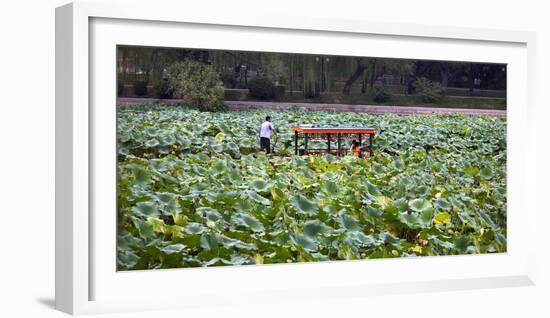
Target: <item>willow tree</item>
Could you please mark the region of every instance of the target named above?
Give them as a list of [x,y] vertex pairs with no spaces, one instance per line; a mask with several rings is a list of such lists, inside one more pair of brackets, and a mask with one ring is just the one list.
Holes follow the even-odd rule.
[[131,79],[135,81],[140,76],[147,80],[151,69],[152,55],[155,49],[147,47],[119,46],[117,48],[117,66],[120,78],[122,80],[126,82]]
[[284,55],[280,53],[266,53],[261,60],[260,66],[264,71],[264,75],[269,77],[273,81],[282,84],[286,82],[287,78],[288,70],[288,66],[287,59],[282,58],[287,54]]
[[[351,91],[352,86],[359,78],[363,79],[363,83],[361,91],[364,94],[367,78],[368,80],[371,91],[379,75],[383,73],[399,74],[400,76],[411,73],[414,65],[412,61],[406,60],[357,57],[358,58],[354,58],[355,66],[351,74],[345,82],[342,92],[345,95],[349,95]],[[364,73],[368,71],[368,77]]]
[[[453,79],[457,75],[462,72],[467,63],[459,62],[448,62],[445,61],[441,62],[435,62],[438,67],[441,78],[442,91],[441,92],[442,95],[446,95],[447,90],[449,81]],[[470,73],[475,69],[470,62]]]
[[286,64],[289,66],[287,67],[288,73],[288,91],[291,96],[293,95],[293,91],[294,91],[296,87],[294,86],[295,84],[294,80],[296,76],[297,56],[296,54],[287,54],[286,56],[285,54],[286,60]]
[[315,61],[314,56],[310,55],[302,55],[302,72],[303,92],[305,98],[309,98],[316,97],[320,95],[317,79],[316,65]]
[[365,63],[364,58],[356,58],[355,60],[356,64],[355,69],[353,72],[346,81],[343,88],[342,93],[345,95],[349,95],[351,90],[352,85],[361,77],[363,76],[363,74],[367,68],[367,64]]

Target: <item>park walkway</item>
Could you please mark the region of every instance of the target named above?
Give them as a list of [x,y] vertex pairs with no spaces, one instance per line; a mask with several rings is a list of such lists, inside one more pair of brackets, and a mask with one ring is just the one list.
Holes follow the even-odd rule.
[[[365,112],[371,114],[380,115],[386,113],[393,113],[399,115],[430,114],[441,114],[458,113],[466,115],[482,115],[506,117],[506,110],[480,109],[452,108],[413,106],[370,105],[331,104],[317,103],[299,103],[277,102],[241,101],[224,101],[229,109],[234,110],[260,108],[283,109],[288,109],[294,106],[301,107],[316,111],[323,110],[339,110],[349,112]],[[182,100],[174,99],[133,98],[117,98],[117,105],[134,105],[144,103],[160,103],[173,104],[180,103]]]

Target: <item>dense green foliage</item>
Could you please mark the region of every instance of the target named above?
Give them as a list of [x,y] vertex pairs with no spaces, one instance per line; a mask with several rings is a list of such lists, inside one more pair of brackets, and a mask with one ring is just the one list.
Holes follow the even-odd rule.
[[441,92],[442,88],[440,83],[431,81],[425,78],[419,78],[415,83],[416,90],[418,95],[419,95],[423,102],[430,103],[434,102],[441,98]]
[[[147,90],[146,97],[174,98],[173,93],[166,81],[169,69],[175,63],[191,61],[207,65],[216,71],[226,89],[241,89],[246,92],[257,77],[271,79],[276,91],[265,90],[270,98],[266,98],[264,94],[240,96],[239,100],[255,100],[259,99],[288,102],[312,102],[358,104],[380,104],[474,108],[506,109],[506,69],[505,64],[396,59],[375,57],[338,56],[328,56],[316,54],[307,54],[177,48],[126,46],[117,46],[117,82],[123,84],[132,84],[137,79],[148,81],[151,89]],[[415,94],[414,83],[420,76],[441,86],[435,91],[428,88],[422,96]],[[119,97],[135,97],[131,90],[122,90]],[[377,82],[384,82],[383,90],[375,87]],[[235,97],[234,92],[227,91],[228,97]],[[420,85],[432,83],[420,79]],[[388,101],[390,91],[393,95]]]
[[[501,252],[506,252],[506,119],[485,116],[437,115],[401,117],[394,115],[373,116],[362,113],[312,112],[296,108],[288,111],[260,110],[209,113],[177,106],[146,106],[118,107],[118,270],[294,262]],[[293,156],[291,125],[312,122],[327,125],[355,125],[376,127],[379,131],[374,144],[375,156],[365,159],[316,155]],[[267,114],[271,115],[275,126],[280,132],[276,154],[267,156],[258,150],[258,128]]]
[[123,83],[119,81],[118,83],[117,81],[117,96],[122,96],[124,88],[124,84]]
[[141,80],[136,80],[133,85],[135,95],[139,96],[143,96],[147,94],[147,81]]
[[169,86],[172,91],[174,96],[178,98],[182,98],[187,102],[203,111],[219,111],[225,108],[222,100],[224,95],[224,89],[223,84],[220,79],[219,75],[212,66],[191,60],[187,60],[183,62],[178,62],[170,66],[168,71],[169,75]]
[[373,88],[372,97],[374,101],[379,102],[384,102],[388,101],[392,98],[392,94],[390,89],[385,85],[381,83],[376,83]]
[[256,77],[249,81],[249,91],[250,97],[257,99],[267,100],[268,99],[272,99],[275,95],[275,87],[271,79],[267,77]]

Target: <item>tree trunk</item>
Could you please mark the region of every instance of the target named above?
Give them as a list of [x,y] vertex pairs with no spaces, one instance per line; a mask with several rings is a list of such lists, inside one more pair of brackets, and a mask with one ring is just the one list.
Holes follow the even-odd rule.
[[416,80],[416,77],[412,75],[406,74],[408,75],[405,75],[406,94],[407,95],[411,95],[415,93],[415,88],[414,84]]
[[473,96],[475,95],[474,91],[475,85],[475,65],[474,63],[470,63],[470,68],[468,73],[469,91],[469,96]]
[[291,54],[288,59],[289,59],[289,93],[291,97],[293,94],[293,63],[293,57]]
[[376,80],[377,71],[376,70],[376,66],[377,62],[375,58],[372,62],[372,67],[370,83],[370,87],[371,93],[373,88],[373,87]]
[[439,69],[442,80],[442,86],[441,95],[444,96],[445,96],[447,91],[450,74],[450,67],[449,63],[446,62],[442,62]]
[[344,86],[342,93],[345,95],[349,95],[353,84],[358,78],[360,78],[366,69],[366,66],[363,64],[361,59],[357,59],[357,66],[353,74],[349,77]]

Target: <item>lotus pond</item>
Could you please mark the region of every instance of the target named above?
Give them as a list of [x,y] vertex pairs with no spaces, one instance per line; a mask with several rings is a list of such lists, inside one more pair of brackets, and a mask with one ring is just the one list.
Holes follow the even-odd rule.
[[[301,109],[281,110],[262,109],[211,113],[198,111],[181,106],[156,105],[118,106],[118,194],[118,233],[117,256],[119,270],[280,263],[401,257],[491,253],[506,251],[506,119],[486,116],[430,115],[401,117],[391,114],[381,116],[333,111],[314,112]],[[362,159],[351,156],[337,158],[331,155],[294,156],[292,125],[304,123],[338,126],[370,126],[379,131],[374,140],[374,156]],[[269,155],[259,152],[258,129],[266,115],[272,115],[275,128],[280,132],[275,154]]]

